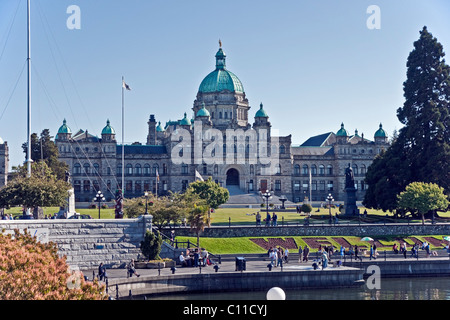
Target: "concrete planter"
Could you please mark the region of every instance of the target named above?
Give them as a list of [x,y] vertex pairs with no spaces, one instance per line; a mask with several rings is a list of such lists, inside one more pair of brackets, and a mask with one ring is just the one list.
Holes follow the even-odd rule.
[[165,262],[163,261],[159,262],[147,262],[146,264],[146,268],[149,269],[161,269],[165,268]]
[[176,262],[173,260],[169,260],[171,261],[165,261],[165,268],[169,268],[174,267],[176,266]]

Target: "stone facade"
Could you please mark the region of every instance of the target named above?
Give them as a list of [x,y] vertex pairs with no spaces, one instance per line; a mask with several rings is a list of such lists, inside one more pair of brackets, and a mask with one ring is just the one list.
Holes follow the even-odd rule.
[[0,224],[0,228],[3,233],[13,233],[16,228],[22,232],[25,228],[40,241],[45,243],[50,242],[56,243],[59,255],[67,257],[67,262],[71,267],[83,270],[94,269],[102,262],[109,268],[116,268],[123,267],[132,259],[136,260],[140,252],[140,243],[144,238],[146,230],[151,227],[151,215],[146,215],[136,219],[103,220],[70,220],[66,219],[48,220],[2,220]]
[[[299,146],[292,145],[292,136],[274,136],[269,116],[261,103],[251,122],[250,105],[241,82],[235,75],[226,69],[225,54],[221,47],[216,55],[216,69],[205,77],[201,84],[192,108],[193,116],[189,118],[186,112],[181,120],[167,122],[163,127],[153,114],[147,122],[148,132],[145,145],[139,142],[123,146],[117,143],[114,130],[108,121],[99,138],[83,130],[73,134],[64,121],[55,140],[60,152],[60,159],[69,164],[77,202],[90,202],[98,190],[102,191],[108,201],[113,200],[116,189],[123,188],[125,197],[142,196],[146,190],[163,195],[170,191],[181,192],[200,175],[204,178],[210,177],[223,186],[244,193],[256,193],[270,190],[277,196],[286,196],[288,200],[298,203],[307,199],[324,202],[330,192],[337,201],[344,201],[345,169],[350,163],[354,170],[358,201],[362,200],[367,186],[364,182],[365,173],[376,155],[388,146],[387,137],[381,126],[374,136],[374,141],[366,139],[363,134],[349,134],[342,125],[338,133],[330,132],[312,137]],[[124,174],[124,186],[122,186],[122,170]]]

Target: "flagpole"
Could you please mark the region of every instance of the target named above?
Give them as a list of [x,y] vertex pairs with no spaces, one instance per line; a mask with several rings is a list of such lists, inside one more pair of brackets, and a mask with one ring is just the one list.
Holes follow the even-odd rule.
[[27,58],[28,72],[27,87],[28,85],[27,92],[28,90],[27,97],[27,160],[26,158],[27,166],[27,172],[29,178],[31,175],[31,161],[32,163],[31,154],[31,107],[31,55],[31,25],[30,16],[31,12],[30,7],[30,0],[28,0],[27,3]]
[[124,91],[125,87],[124,82],[124,78],[122,75],[122,194],[124,198],[125,193],[124,174],[125,167],[124,162]]

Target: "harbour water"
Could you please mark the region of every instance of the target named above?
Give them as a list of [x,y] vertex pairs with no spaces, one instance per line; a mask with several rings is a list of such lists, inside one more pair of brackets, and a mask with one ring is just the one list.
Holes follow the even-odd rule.
[[[304,290],[300,289],[290,290],[285,290],[286,296],[286,300],[450,300],[450,277],[428,277],[424,278],[383,278],[380,282],[380,289],[368,289],[366,285],[354,288],[324,289]],[[146,298],[149,300],[253,300],[266,300],[266,291],[258,291],[256,292],[211,293],[195,294],[197,293],[156,296],[150,296]]]

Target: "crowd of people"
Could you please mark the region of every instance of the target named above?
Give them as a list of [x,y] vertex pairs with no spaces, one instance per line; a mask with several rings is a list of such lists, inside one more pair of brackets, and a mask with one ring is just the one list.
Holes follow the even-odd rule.
[[180,263],[182,267],[205,267],[214,263],[208,252],[205,248],[199,248],[201,249],[195,248],[192,252],[191,249],[186,249],[186,252],[181,252],[180,256],[179,257],[179,263]]

